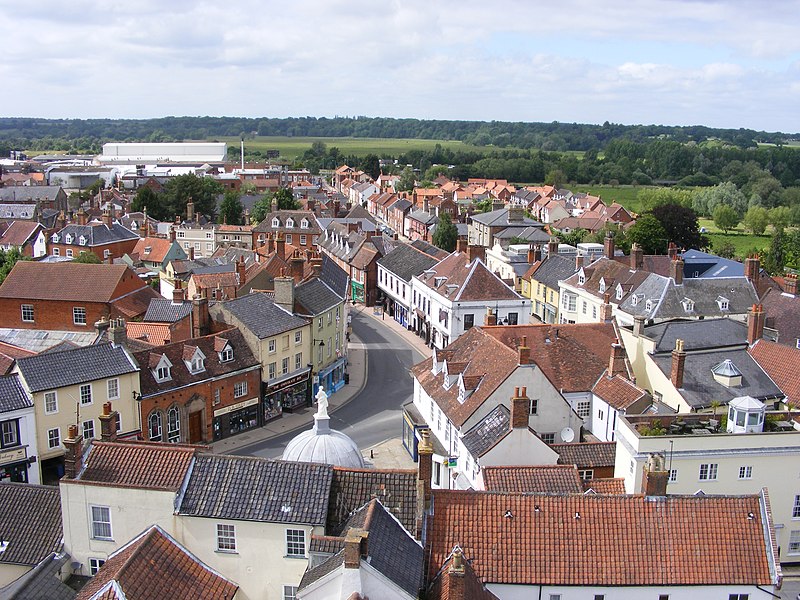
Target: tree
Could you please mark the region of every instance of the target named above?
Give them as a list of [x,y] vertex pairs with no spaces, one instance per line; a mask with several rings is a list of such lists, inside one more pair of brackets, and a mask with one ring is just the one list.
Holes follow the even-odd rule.
[[406,166],[402,171],[396,185],[396,191],[400,192],[407,191],[413,191],[416,181],[415,175],[413,170],[410,166]]
[[713,212],[713,221],[718,228],[723,230],[726,235],[730,229],[734,229],[739,222],[739,217],[736,211],[730,206],[726,204],[718,204]]
[[234,190],[229,190],[225,192],[223,200],[220,206],[220,212],[219,219],[230,225],[237,225],[241,224],[243,212],[243,205],[240,199],[240,194]]
[[756,235],[762,235],[764,232],[769,221],[769,215],[768,210],[760,206],[752,206],[748,210],[743,219],[743,222],[746,228]]
[[735,245],[730,242],[726,241],[721,243],[714,245],[714,253],[718,256],[725,258],[731,259],[735,258],[736,254],[736,249]]
[[456,225],[452,221],[448,213],[442,213],[433,235],[432,241],[434,245],[448,252],[452,252],[455,250],[458,238],[458,231]]
[[369,175],[373,179],[377,179],[380,175],[380,160],[378,156],[374,154],[368,154],[360,161],[360,169]]
[[777,229],[782,229],[788,226],[792,220],[792,212],[790,208],[785,206],[780,206],[770,209],[768,212],[769,223],[773,225]]
[[568,233],[561,232],[557,232],[556,235],[561,242],[572,246],[577,246],[577,244],[582,243],[587,234],[586,230],[581,228],[577,228]]
[[30,260],[30,258],[23,256],[17,247],[12,247],[8,252],[0,250],[0,284],[2,283],[18,261],[23,260],[23,261]]
[[545,185],[550,185],[557,189],[561,189],[566,181],[566,177],[564,173],[561,169],[551,169],[547,174],[544,181]]
[[627,232],[627,239],[632,243],[638,243],[645,254],[663,254],[667,249],[670,240],[667,232],[659,220],[650,212],[639,217],[634,225],[631,226]]
[[729,180],[713,187],[700,190],[694,192],[692,200],[692,207],[698,214],[705,215],[712,215],[717,206],[724,204],[733,208],[740,217],[745,213],[748,207],[747,197]]
[[659,206],[666,204],[688,207],[692,207],[692,195],[690,191],[671,188],[665,188],[654,188],[640,189],[637,194],[637,200],[639,200],[645,210],[652,210]]
[[[652,209],[651,213],[661,224],[666,233],[667,242],[674,242],[678,247],[699,249],[708,245],[708,241],[705,236],[700,233],[697,215],[693,210],[684,205],[668,204],[662,204]],[[666,243],[661,251],[666,250]]]
[[251,223],[257,224],[263,221],[272,210],[272,196],[268,194],[255,202],[250,213]]
[[289,188],[281,188],[274,194],[274,198],[277,202],[278,210],[297,210],[301,207],[295,199],[292,192]]
[[87,251],[83,251],[75,258],[71,261],[75,263],[90,264],[101,264],[102,262],[98,256],[92,252]]
[[139,188],[134,198],[130,209],[135,212],[141,212],[147,209],[150,215],[159,220],[171,219],[174,215],[168,215],[162,208],[160,199],[157,193],[151,187],[144,186]]
[[764,268],[772,275],[782,274],[787,260],[784,235],[783,229],[779,227],[776,231],[771,240],[770,247],[764,255],[763,260]]
[[160,218],[169,219],[176,215],[186,216],[186,207],[189,200],[193,202],[195,215],[205,215],[213,219],[216,211],[217,197],[223,193],[224,189],[221,183],[209,177],[198,177],[192,173],[182,175],[169,179],[165,185],[161,198],[166,214]]

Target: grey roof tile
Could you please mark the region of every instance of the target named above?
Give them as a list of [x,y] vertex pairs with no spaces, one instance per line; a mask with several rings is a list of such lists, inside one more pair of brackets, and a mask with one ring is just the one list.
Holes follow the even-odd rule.
[[77,592],[61,581],[59,572],[71,558],[68,554],[60,554],[51,553],[30,571],[9,585],[0,589],[0,598],[7,600],[74,600]]
[[29,398],[22,386],[17,375],[11,375],[0,377],[0,413],[33,407],[31,398]]
[[5,483],[0,486],[0,530],[4,541],[8,542],[8,547],[0,556],[0,564],[13,564],[34,566],[51,553],[59,550],[62,542],[62,521],[59,489],[55,487],[17,483]]
[[45,353],[30,357],[18,359],[17,365],[30,390],[36,392],[112,377],[134,372],[138,370],[122,347],[106,343],[61,351]]
[[747,341],[747,326],[743,323],[726,318],[718,319],[690,320],[686,319],[672,320],[644,327],[644,336],[655,341],[655,353],[670,352],[675,348],[677,338],[684,340],[684,351],[730,346],[743,346]]
[[191,313],[192,307],[192,303],[187,301],[177,304],[168,299],[156,298],[151,300],[143,320],[146,322],[157,322],[174,323],[184,318]]
[[280,333],[305,326],[307,321],[288,312],[275,304],[273,300],[263,293],[253,293],[242,297],[217,304],[211,307],[211,311],[214,316],[220,313],[228,312],[253,334],[260,339],[264,339]]
[[490,412],[474,426],[462,436],[462,442],[469,452],[475,457],[479,457],[495,445],[501,438],[507,434],[510,428],[510,411],[504,405],[500,404]]
[[413,276],[422,274],[423,272],[439,262],[437,258],[424,253],[407,244],[400,244],[393,250],[378,260],[378,264],[382,266],[397,277],[405,281],[410,283]]
[[552,256],[547,256],[533,275],[533,280],[539,282],[552,289],[558,289],[558,282],[571,276],[576,272],[575,265],[575,260],[557,255]]
[[304,314],[311,316],[319,315],[339,304],[343,302],[344,298],[338,295],[329,287],[318,278],[315,278],[299,284],[294,290],[295,300],[304,310]]
[[320,525],[325,525],[332,477],[332,466],[318,464],[269,460],[260,458],[216,455],[200,455],[196,459],[187,487],[178,511],[180,515],[239,520]]
[[96,223],[89,225],[83,225],[71,224],[66,226],[57,232],[61,242],[65,244],[65,235],[72,235],[72,243],[77,245],[81,236],[85,237],[87,242],[86,246],[93,246],[110,243],[123,240],[135,239],[139,239],[139,236],[118,223],[114,223],[110,228],[104,223]]

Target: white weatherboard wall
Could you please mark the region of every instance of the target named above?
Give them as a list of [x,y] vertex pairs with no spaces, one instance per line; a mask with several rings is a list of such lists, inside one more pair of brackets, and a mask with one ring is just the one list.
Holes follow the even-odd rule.
[[485,586],[501,600],[530,600],[535,599],[550,600],[555,595],[561,600],[586,600],[601,595],[610,600],[656,600],[662,595],[668,595],[669,600],[727,600],[730,594],[749,594],[748,600],[775,599],[774,586],[765,587],[747,586],[640,586],[610,587],[536,586],[497,584],[490,583]]
[[[800,518],[792,518],[795,498],[800,495],[800,431],[767,433],[660,436],[639,436],[625,418],[618,418],[615,477],[624,478],[626,493],[640,493],[643,468],[649,455],[658,452],[665,453],[667,468],[677,472],[675,480],[668,483],[667,490],[668,494],[693,494],[701,489],[707,494],[757,494],[763,487],[768,490],[777,542],[780,549],[781,562],[800,562],[800,551],[790,552],[789,539],[792,531],[800,531]],[[717,476],[715,480],[700,480],[700,464],[717,464]],[[740,467],[752,467],[750,478],[739,479]]]
[[[325,535],[323,527],[314,527],[307,525],[291,525],[276,523],[180,516],[178,521],[176,538],[197,557],[209,566],[239,585],[241,598],[245,600],[275,599],[283,600],[283,585],[298,586],[308,565],[307,556],[311,534]],[[290,558],[286,556],[286,529],[303,529],[306,533],[306,557]],[[237,552],[217,552],[217,524],[234,525]]]

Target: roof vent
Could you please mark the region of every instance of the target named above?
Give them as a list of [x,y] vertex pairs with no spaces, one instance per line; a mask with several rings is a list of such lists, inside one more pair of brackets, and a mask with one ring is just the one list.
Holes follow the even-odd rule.
[[578,520],[581,519],[581,515],[580,512],[575,512],[574,519]]
[[513,518],[513,513],[509,510],[507,510],[504,515],[504,518],[508,518],[509,519]]
[[0,553],[2,553],[6,551],[9,545],[8,541],[1,538],[0,539]]

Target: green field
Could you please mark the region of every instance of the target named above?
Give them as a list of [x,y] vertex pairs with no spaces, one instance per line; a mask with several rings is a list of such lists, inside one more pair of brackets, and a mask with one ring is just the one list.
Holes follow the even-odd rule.
[[643,208],[637,197],[638,193],[642,186],[621,186],[599,185],[589,186],[581,185],[577,185],[570,188],[573,192],[582,192],[601,197],[606,206],[616,201],[630,211],[638,213],[642,212]]
[[745,230],[741,223],[735,229],[730,231],[726,234],[716,227],[712,219],[698,219],[699,227],[706,229],[712,248],[716,248],[725,243],[731,243],[735,248],[736,256],[740,258],[745,258],[747,254],[755,250],[763,251],[769,247],[772,237],[770,233],[771,226],[764,235],[755,235]]
[[[465,144],[459,141],[415,139],[361,138],[345,137],[336,138],[326,137],[295,137],[273,136],[258,136],[251,139],[245,139],[245,149],[256,150],[263,152],[267,150],[278,150],[282,158],[289,160],[294,160],[299,157],[307,150],[311,148],[312,143],[317,141],[325,143],[328,148],[337,147],[343,155],[354,155],[360,157],[369,154],[375,154],[380,156],[385,154],[395,156],[399,154],[414,150],[432,150],[438,144],[445,148],[454,150],[486,152],[494,147],[481,147]],[[223,137],[214,139],[228,143],[229,147],[234,146],[238,148],[240,144],[240,138],[234,137]]]

